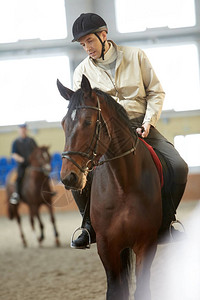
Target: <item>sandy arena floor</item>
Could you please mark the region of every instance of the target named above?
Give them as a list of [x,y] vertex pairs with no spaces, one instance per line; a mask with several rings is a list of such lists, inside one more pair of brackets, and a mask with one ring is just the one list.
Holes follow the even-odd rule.
[[[80,299],[87,300],[101,300],[105,299],[106,281],[104,270],[100,260],[96,251],[96,245],[93,245],[90,250],[74,250],[69,247],[71,234],[80,224],[81,220],[78,212],[60,212],[56,214],[57,227],[60,234],[61,247],[57,249],[54,245],[54,239],[52,227],[47,213],[42,213],[42,220],[44,221],[46,238],[42,247],[38,247],[36,236],[39,232],[37,227],[36,234],[32,232],[27,215],[22,217],[22,223],[28,244],[28,248],[24,249],[22,246],[16,221],[11,221],[4,217],[0,217],[0,300],[7,300],[76,300]],[[161,264],[165,258],[165,250],[169,247],[176,247],[176,243],[171,244],[159,246],[152,268],[152,278],[151,282],[152,292],[152,300],[164,299],[165,297],[160,298],[160,283],[156,279],[162,277],[164,272]],[[179,218],[183,221],[187,221],[196,206],[196,202],[182,203],[178,212]],[[196,300],[196,298],[191,298],[187,300]]]

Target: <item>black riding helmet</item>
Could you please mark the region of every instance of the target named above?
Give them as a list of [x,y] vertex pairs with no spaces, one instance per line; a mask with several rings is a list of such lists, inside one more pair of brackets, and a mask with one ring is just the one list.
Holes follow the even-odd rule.
[[103,42],[97,33],[103,30],[104,30],[107,32],[108,32],[107,25],[105,21],[98,15],[94,13],[83,13],[76,19],[73,25],[72,30],[73,35],[74,39],[71,41],[73,42],[77,41],[82,37],[88,34],[94,33],[102,44],[102,51],[101,55],[102,59],[104,59],[105,45],[105,41]]

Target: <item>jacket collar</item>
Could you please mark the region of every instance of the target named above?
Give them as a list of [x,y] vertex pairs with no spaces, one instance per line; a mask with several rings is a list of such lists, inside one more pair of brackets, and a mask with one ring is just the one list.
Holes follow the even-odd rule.
[[[123,51],[121,51],[118,45],[111,40],[108,40],[108,42],[109,42],[113,45],[117,52],[116,66],[116,70],[118,68],[121,63],[123,56]],[[96,65],[94,66],[98,68],[100,67],[95,63],[95,59],[94,61],[93,59],[89,57],[89,60],[94,64],[92,65]]]

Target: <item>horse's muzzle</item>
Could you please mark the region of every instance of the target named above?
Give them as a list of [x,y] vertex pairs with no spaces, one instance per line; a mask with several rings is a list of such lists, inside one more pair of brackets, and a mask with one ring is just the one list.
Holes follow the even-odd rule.
[[76,189],[76,187],[78,183],[78,177],[74,172],[70,172],[69,174],[62,179],[61,180],[63,184],[64,184],[66,189],[70,190],[71,189]]

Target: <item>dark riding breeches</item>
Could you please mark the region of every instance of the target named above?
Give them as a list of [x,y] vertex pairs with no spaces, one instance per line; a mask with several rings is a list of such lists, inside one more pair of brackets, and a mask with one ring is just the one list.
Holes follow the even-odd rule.
[[26,168],[26,166],[20,165],[19,165],[17,169],[17,174],[18,172],[16,183],[16,191],[20,196],[21,197],[22,188],[22,184]]
[[153,127],[151,127],[150,132],[147,138],[145,138],[145,141],[151,145],[154,149],[159,151],[169,162],[172,168],[174,181],[177,184],[184,184],[187,182],[188,168],[187,164],[186,163],[182,158],[178,152],[174,147],[165,137],[161,135],[157,129]]
[[[168,141],[157,129],[152,126],[151,126],[149,134],[147,138],[143,139],[154,148],[154,149],[159,151],[162,155],[168,162],[170,165],[172,169],[172,174],[173,180],[172,178],[171,194],[173,201],[175,209],[177,208],[182,197],[184,192],[187,180],[188,171],[188,167],[186,163],[182,158],[178,152],[174,147],[173,144]],[[131,120],[131,124],[132,123],[134,128],[141,127],[143,119],[143,116],[136,119]]]

